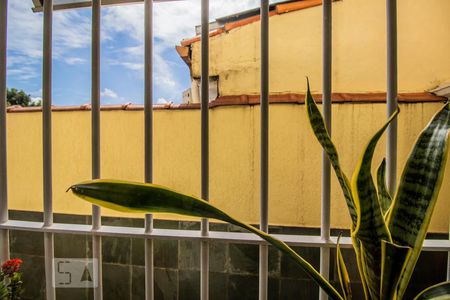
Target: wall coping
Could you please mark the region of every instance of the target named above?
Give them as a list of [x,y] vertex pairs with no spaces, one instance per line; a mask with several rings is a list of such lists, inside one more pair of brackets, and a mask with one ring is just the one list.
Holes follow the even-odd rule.
[[[332,102],[336,104],[355,104],[382,103],[386,103],[386,93],[332,93]],[[222,96],[209,103],[209,108],[213,108],[225,106],[256,105],[260,105],[260,95],[244,95]],[[398,103],[417,103],[440,102],[444,102],[448,99],[444,97],[434,95],[431,93],[424,92],[420,93],[398,93]],[[304,105],[305,94],[286,93],[288,94],[275,94],[269,96],[269,104],[295,104]],[[196,103],[186,104],[159,104],[153,105],[153,110],[185,110],[200,109],[200,104]],[[127,103],[116,105],[101,105],[101,111],[114,111],[118,110],[131,111],[139,111],[144,110],[144,105],[138,104]],[[52,111],[58,112],[71,111],[91,111],[91,104],[84,104],[79,106],[52,106]],[[10,106],[6,108],[8,113],[41,112],[43,107],[32,107]],[[322,102],[322,94],[313,94],[313,96],[318,103]]]

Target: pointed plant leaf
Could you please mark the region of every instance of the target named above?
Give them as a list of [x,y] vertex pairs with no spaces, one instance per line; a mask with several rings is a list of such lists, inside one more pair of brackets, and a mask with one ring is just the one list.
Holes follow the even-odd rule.
[[398,190],[393,202],[387,221],[394,244],[411,247],[413,251],[409,259],[398,288],[398,297],[401,299],[405,291],[421,251],[438,195],[443,178],[446,161],[448,155],[450,120],[450,104],[448,101],[444,106],[432,119],[419,136],[408,158],[400,180]]
[[317,270],[303,258],[283,242],[261,231],[250,225],[240,222],[209,203],[196,197],[185,195],[159,185],[138,183],[114,180],[93,180],[71,186],[70,189],[75,195],[91,203],[115,210],[127,212],[162,213],[172,213],[182,215],[198,217],[211,218],[227,222],[245,229],[257,235],[282,252],[294,259],[297,265],[301,267],[332,299],[342,299],[341,295],[334,288],[327,280],[323,278]]
[[360,246],[362,272],[363,274],[367,289],[367,293],[369,294],[369,299],[380,299],[380,295],[381,267],[381,246],[378,246],[377,242],[369,243],[365,243],[361,241]]
[[307,93],[305,101],[308,119],[314,133],[319,142],[327,154],[331,164],[333,167],[344,195],[352,221],[352,229],[356,226],[357,216],[355,207],[351,192],[350,183],[347,177],[341,168],[339,160],[339,156],[336,148],[332,141],[330,136],[326,128],[325,123],[319,110],[310,92],[309,81],[308,82]]
[[351,237],[354,251],[355,251],[355,255],[357,263],[358,270],[363,288],[364,294],[366,299],[370,300],[370,297],[367,285],[367,280],[365,275],[363,271],[362,260],[361,247],[361,243],[359,239],[358,239],[354,236]]
[[414,299],[415,300],[446,300],[450,299],[450,281],[446,281],[448,282],[443,282],[436,285],[434,285],[426,289],[417,295]]
[[337,241],[336,252],[336,261],[338,276],[341,287],[343,294],[345,300],[351,300],[352,298],[352,294],[349,275],[342,254],[340,247],[340,240],[341,236],[340,234]]
[[399,112],[398,108],[384,125],[373,136],[364,150],[358,163],[352,178],[352,193],[356,208],[358,219],[354,234],[356,236],[363,241],[371,241],[375,237],[380,241],[383,239],[390,240],[390,235],[383,217],[378,199],[378,195],[373,180],[371,172],[372,161],[376,145],[390,123],[395,119]]
[[391,206],[392,200],[391,195],[390,195],[386,185],[386,161],[384,158],[383,160],[379,167],[377,171],[377,178],[378,196],[383,215],[386,217],[387,214],[390,206]]
[[382,256],[381,283],[380,300],[387,300],[396,299],[396,289],[403,271],[406,266],[405,263],[412,252],[412,248],[404,246],[399,246],[392,243],[386,241],[382,241]]
[[381,268],[381,240],[391,241],[391,238],[382,213],[376,188],[372,177],[371,170],[372,160],[377,143],[390,123],[395,119],[399,112],[398,108],[384,125],[384,126],[375,133],[364,150],[355,170],[352,180],[352,193],[357,211],[357,224],[355,230],[352,234],[360,240],[364,251],[362,254],[363,267],[367,282],[367,286],[370,294],[373,299],[379,299]]

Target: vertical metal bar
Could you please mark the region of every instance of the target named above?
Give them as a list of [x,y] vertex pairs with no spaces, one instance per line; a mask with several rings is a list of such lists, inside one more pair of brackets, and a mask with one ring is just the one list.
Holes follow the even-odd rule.
[[[7,144],[6,115],[6,81],[7,47],[7,16],[8,0],[0,0],[0,224],[8,221],[7,173]],[[9,230],[0,230],[0,262],[9,259]]]
[[[387,20],[387,113],[388,117],[393,114],[396,109],[398,104],[397,97],[398,90],[397,89],[397,0],[386,0]],[[396,187],[397,161],[397,118],[391,122],[391,123],[387,130],[387,153],[386,157],[387,167],[387,184],[391,195],[395,194]]]
[[[145,239],[145,299],[150,300],[154,299],[154,261],[153,240],[151,239]],[[153,226],[153,216],[150,214],[145,214],[145,233],[151,233]]]
[[[448,255],[447,270],[447,275],[446,280],[449,281],[450,281],[450,251],[448,251]],[[449,236],[450,234],[450,223],[449,225]],[[449,237],[450,239],[450,236]]]
[[[100,0],[93,0],[92,4],[92,73],[91,94],[92,108],[91,119],[92,133],[91,137],[92,141],[92,178],[96,179],[100,178],[100,23],[101,5]],[[94,229],[98,229],[101,225],[100,214],[100,207],[93,205],[93,225]]]
[[[323,93],[322,100],[323,114],[326,126],[329,133],[331,136],[332,98],[331,100],[332,84],[331,72],[332,66],[332,11],[331,0],[324,0],[322,10],[323,8],[323,51],[323,69],[322,76],[323,88],[322,86]],[[330,162],[325,151],[322,151],[322,194],[321,217],[321,238],[327,242],[330,238]],[[326,247],[320,247],[320,272],[325,278],[329,278],[330,249]],[[327,294],[320,288],[319,298],[322,300],[328,299]]]
[[[448,251],[448,255],[447,270],[447,275],[446,280],[449,281],[450,281],[450,251]],[[449,236],[450,234],[450,226],[449,228]]]
[[[153,179],[153,95],[153,12],[153,0],[144,0],[145,20],[145,42],[145,55],[144,63],[145,67],[144,72],[144,86],[144,100],[145,148],[145,182],[151,183]],[[153,267],[154,263],[153,240],[151,239],[145,239],[145,294],[146,300],[154,300],[154,271]],[[145,216],[145,233],[151,233],[153,228],[153,217],[150,213]]]
[[[91,70],[92,74],[91,91],[91,99],[92,103],[91,118],[92,134],[91,132],[92,146],[92,178],[96,179],[100,178],[100,44],[101,0],[92,0],[92,63]],[[103,296],[102,287],[102,248],[101,237],[94,235],[92,240],[93,246],[93,258],[98,260],[97,268],[93,271],[98,281],[98,287],[94,289],[94,299],[101,300]],[[92,208],[92,230],[98,230],[101,226],[101,211],[99,206],[93,205]]]
[[[43,178],[44,226],[51,226],[53,222],[52,193],[52,122],[51,118],[52,92],[52,27],[53,5],[53,0],[46,0],[44,3],[43,12],[44,16],[43,25],[43,88]],[[55,299],[55,291],[53,287],[54,273],[53,269],[54,247],[53,233],[44,233],[45,270],[46,286],[46,299],[51,300]]]
[[[260,9],[261,29],[261,50],[261,77],[260,120],[261,131],[260,146],[261,150],[260,165],[260,229],[265,232],[268,232],[268,187],[269,143],[269,136],[268,132],[269,126],[269,0],[262,0]],[[260,245],[259,270],[259,299],[263,300],[267,299],[268,291],[268,245]]]
[[53,0],[47,0],[44,4],[44,23],[43,56],[43,176],[44,208],[44,226],[49,226],[53,224],[52,193],[52,122],[51,118],[52,92],[52,28]]
[[[201,0],[201,189],[202,199],[209,200],[209,0]],[[203,240],[201,243],[201,299],[205,300],[209,299],[209,243]],[[202,219],[201,226],[201,230],[202,236],[209,236],[209,224],[207,219]]]

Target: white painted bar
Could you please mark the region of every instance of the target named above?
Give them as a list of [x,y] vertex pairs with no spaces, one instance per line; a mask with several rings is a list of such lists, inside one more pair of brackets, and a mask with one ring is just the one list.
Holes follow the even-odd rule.
[[45,232],[44,235],[45,269],[46,291],[46,300],[52,300],[56,299],[55,291],[54,286],[54,269],[53,265],[54,253],[54,234],[49,232]]
[[[448,251],[447,268],[447,276],[446,280],[449,281],[450,281],[450,251]],[[449,228],[449,235],[450,233],[450,226]],[[450,243],[450,240],[449,241]]]
[[[261,89],[260,96],[261,133],[260,142],[260,169],[260,229],[265,232],[268,232],[268,206],[269,184],[268,180],[269,158],[269,0],[261,0],[260,10],[261,26],[261,42],[260,46],[261,58],[261,71],[260,75]],[[259,251],[259,300],[266,300],[268,296],[268,245],[261,245]]]
[[[396,111],[398,104],[398,82],[397,43],[397,0],[386,0],[387,30],[387,119]],[[387,184],[389,192],[394,195],[396,190],[397,164],[397,119],[394,119],[387,129],[386,158],[386,170]]]
[[[153,239],[147,237],[145,240],[145,255],[145,294],[146,300],[150,300],[154,299],[154,258],[153,243]],[[145,216],[146,220],[145,234],[149,234],[153,231],[152,225],[153,223],[151,214],[148,214]]]
[[[43,76],[42,80],[43,106],[42,111],[43,115],[42,119],[43,123],[43,184],[44,217],[43,228],[53,225],[52,180],[52,123],[51,116],[52,94],[52,28],[53,6],[53,0],[46,0],[44,4],[43,29]],[[55,290],[53,287],[54,269],[53,271],[54,245],[53,233],[44,233],[44,240],[45,264],[46,300],[55,300]]]
[[[322,7],[322,26],[323,30],[322,37],[323,41],[322,46],[322,62],[323,92],[322,111],[324,118],[325,124],[329,133],[331,134],[332,101],[331,97],[332,87],[332,16],[332,0],[324,0]],[[329,240],[330,236],[330,221],[331,213],[330,209],[331,203],[331,171],[330,162],[325,151],[322,151],[322,188],[321,211],[321,238],[325,241]],[[329,279],[330,259],[330,249],[322,247],[320,250],[320,272],[324,278]],[[319,297],[322,300],[328,299],[328,295],[320,288]]]
[[[91,121],[92,131],[91,135],[92,143],[92,178],[96,179],[100,178],[100,93],[100,44],[101,10],[101,0],[92,0],[92,44],[91,87],[91,100],[92,104],[91,115]],[[94,288],[94,300],[101,300],[103,297],[102,270],[102,245],[101,236],[94,235],[92,240],[93,254],[93,258],[98,260],[97,266],[94,270],[94,275],[98,281],[98,287]],[[101,210],[99,206],[93,205],[92,208],[92,229],[97,230],[101,228]]]
[[[6,118],[6,92],[7,46],[7,16],[8,0],[0,0],[0,223],[8,222],[8,206],[7,183],[7,141]],[[8,230],[0,230],[0,262],[9,259],[9,234]]]
[[[145,13],[144,20],[145,49],[144,58],[144,117],[144,136],[145,144],[144,148],[145,166],[144,165],[145,173],[145,182],[151,183],[153,179],[153,0],[144,0],[144,9]],[[153,240],[148,238],[145,241],[145,254],[145,300],[154,300],[154,261]],[[145,233],[151,233],[153,229],[153,217],[150,213],[145,216]]]
[[[66,3],[56,4],[54,6],[54,10],[62,10],[82,8],[87,8],[92,6],[92,1],[87,0],[85,1],[77,1],[79,2],[67,1]],[[121,5],[127,4],[140,3],[144,2],[144,0],[102,0],[102,6]],[[42,12],[42,7],[39,0],[33,0],[34,5],[33,12]],[[154,2],[166,2],[183,1],[187,0],[154,0]]]
[[[209,201],[209,0],[201,0],[201,189],[202,199]],[[201,300],[205,300],[209,299],[209,243],[202,240],[200,250],[201,250],[200,273],[200,296]],[[207,237],[209,233],[209,223],[207,219],[202,219],[201,224],[201,234],[203,237]]]
[[[154,228],[150,234],[146,233],[144,228],[112,226],[103,226],[98,230],[92,230],[92,226],[79,224],[55,223],[47,227],[43,227],[43,222],[37,222],[9,220],[5,223],[0,224],[0,229],[28,231],[35,232],[45,232],[63,234],[75,234],[99,236],[146,238],[150,235],[153,239],[176,240],[210,241],[249,244],[267,244],[264,240],[251,233],[210,231],[208,236],[202,236],[201,232],[196,230],[160,229]],[[335,248],[337,241],[337,236],[331,236],[329,241],[324,241],[320,236],[310,235],[297,235],[273,234],[273,236],[285,242],[291,246],[314,247],[324,247]],[[450,251],[450,243],[449,239],[435,240],[428,239],[424,241],[423,248],[424,251],[444,252]],[[352,245],[350,237],[342,237],[340,243],[343,248],[351,248]]]

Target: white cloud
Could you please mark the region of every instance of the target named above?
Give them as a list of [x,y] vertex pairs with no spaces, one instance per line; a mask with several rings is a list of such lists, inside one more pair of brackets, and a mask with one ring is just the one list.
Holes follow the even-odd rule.
[[7,74],[9,76],[15,77],[16,79],[24,81],[36,78],[40,75],[35,67],[27,65],[19,65],[12,68],[8,69]]
[[141,71],[144,69],[144,65],[143,63],[133,62],[126,62],[114,60],[110,59],[109,62],[110,65],[116,65],[121,66],[127,69],[135,71]]
[[[164,3],[154,3],[154,37],[156,41],[154,51],[154,66],[155,74],[154,78],[157,88],[172,98],[180,98],[182,86],[177,80],[175,72],[170,63],[163,58],[165,51],[172,49],[183,39],[195,36],[195,26],[200,24],[200,0],[187,0]],[[110,40],[118,33],[127,35],[137,42],[136,46],[120,49],[122,54],[118,60],[109,62],[113,65],[121,65],[130,70],[138,71],[142,73],[144,49],[144,15],[143,4],[133,4],[135,5],[115,6],[105,8],[102,20],[102,34],[104,39]],[[246,1],[238,0],[212,0],[210,4],[210,20],[260,6],[260,0],[250,0]]]
[[[154,37],[156,41],[154,52],[155,83],[158,89],[172,98],[179,98],[181,94],[181,84],[178,80],[171,62],[164,60],[163,55],[167,50],[171,49],[183,39],[195,36],[195,25],[200,24],[200,0],[187,0],[163,3],[154,3]],[[29,80],[40,76],[42,59],[42,13],[35,13],[31,12],[32,0],[10,0],[8,16],[8,75],[20,80]],[[143,73],[144,35],[144,17],[143,4],[105,7],[102,10],[102,41],[109,41],[117,39],[119,33],[128,36],[137,43],[133,46],[118,50],[116,60],[109,60],[110,64],[120,65],[129,70]],[[70,51],[89,48],[91,43],[91,18],[81,10],[54,11],[53,32],[53,58],[64,62],[70,65],[86,63],[85,59],[75,56]],[[211,0],[211,20],[221,16],[227,15],[258,6],[261,0]],[[124,100],[117,96],[116,100]]]
[[[9,1],[8,22],[8,74],[19,80],[28,80],[39,76],[42,57],[42,30],[43,26],[42,13],[33,13],[31,9],[32,5],[32,1],[16,0]],[[53,58],[59,60],[69,63],[81,63],[81,60],[72,60],[65,58],[70,50],[84,48],[90,46],[90,19],[84,16],[74,9],[70,11],[55,11],[53,23]]]
[[[154,38],[158,39],[166,47],[173,47],[177,44],[184,38],[195,36],[195,25],[200,24],[200,1],[196,0],[187,0],[185,1],[177,1],[165,3],[154,3]],[[136,40],[142,42],[144,37],[144,12],[142,3],[133,5],[106,7],[102,21],[103,27],[103,35],[107,38],[112,37],[116,32],[124,33]],[[252,8],[256,8],[259,4],[259,0],[251,0],[247,1],[237,0],[216,0],[211,2],[210,6],[210,19],[212,20],[218,17],[225,16]]]
[[82,58],[76,57],[68,57],[64,59],[65,62],[70,65],[83,64],[87,61],[86,60]]
[[117,99],[120,97],[117,94],[117,93],[110,89],[106,88],[103,88],[105,89],[101,92],[101,96],[107,98],[113,99]]
[[103,104],[123,104],[132,101],[127,100],[126,98],[121,96],[117,93],[111,89],[107,88],[104,88],[100,95],[101,95],[102,98],[101,101]]
[[157,100],[157,104],[168,104],[172,102],[173,101],[170,101],[164,98],[160,98]]

